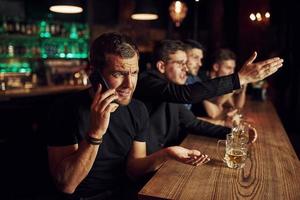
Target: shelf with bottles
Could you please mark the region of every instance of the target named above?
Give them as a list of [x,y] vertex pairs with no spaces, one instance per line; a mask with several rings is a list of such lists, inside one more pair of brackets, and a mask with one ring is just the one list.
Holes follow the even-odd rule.
[[31,73],[36,69],[39,64],[39,62],[35,60],[30,60],[19,58],[9,58],[5,59],[1,59],[0,62],[0,74],[5,74],[9,75],[11,73]]
[[0,91],[3,91],[21,89],[36,88],[48,86],[77,85],[81,85],[85,86],[88,84],[88,80],[87,75],[85,71],[88,64],[86,59],[35,59],[13,58],[9,58],[5,59],[2,59],[2,64],[0,61]]
[[0,24],[0,35],[7,35],[11,36],[13,35],[32,36],[36,36],[42,38],[60,37],[74,39],[82,38],[85,39],[89,39],[89,29],[87,24],[81,23],[61,22],[45,21],[47,20],[38,21],[32,22],[34,21],[21,21],[17,19],[6,19],[4,16]]
[[51,23],[44,21],[33,23],[27,23],[27,24],[16,21],[3,21],[0,30],[0,58],[41,58],[46,59],[44,58],[85,59],[88,55],[89,30],[87,24],[71,23]]
[[32,38],[24,38],[4,39],[0,40],[0,58],[16,58],[14,57],[23,58],[64,58],[68,59],[70,58],[83,59],[87,58],[88,54],[88,41],[84,39],[76,39],[76,40],[65,38],[54,38],[56,37],[46,39]]

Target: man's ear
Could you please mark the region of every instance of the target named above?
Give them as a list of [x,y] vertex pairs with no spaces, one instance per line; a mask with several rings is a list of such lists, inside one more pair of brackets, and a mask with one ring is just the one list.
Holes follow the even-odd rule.
[[212,68],[213,68],[214,73],[215,72],[218,72],[220,67],[218,63],[214,63]]
[[159,61],[156,63],[156,67],[159,72],[163,74],[165,73],[165,67],[166,67],[164,62],[163,61]]

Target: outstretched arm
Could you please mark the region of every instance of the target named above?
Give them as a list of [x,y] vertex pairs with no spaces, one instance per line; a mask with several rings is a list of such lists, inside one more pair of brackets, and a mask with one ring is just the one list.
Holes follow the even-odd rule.
[[203,155],[197,150],[191,150],[178,146],[174,146],[165,148],[150,155],[146,156],[146,143],[142,142],[134,141],[131,151],[128,157],[127,166],[127,171],[128,175],[132,178],[137,178],[142,175],[156,170],[162,166],[165,161],[173,159],[183,163],[197,166],[204,163],[208,162],[210,160],[207,155]]
[[193,84],[185,85],[179,85],[171,82],[162,77],[158,72],[146,72],[140,76],[139,81],[135,94],[137,98],[147,102],[149,99],[153,99],[155,101],[164,101],[176,103],[198,103],[206,99],[232,92],[240,87],[239,81],[237,73],[230,75],[209,80],[202,82],[197,82]]

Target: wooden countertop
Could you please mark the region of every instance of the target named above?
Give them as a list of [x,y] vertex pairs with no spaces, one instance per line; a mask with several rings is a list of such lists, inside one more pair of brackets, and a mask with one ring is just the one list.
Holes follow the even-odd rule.
[[60,93],[69,92],[73,91],[82,90],[91,86],[77,85],[59,85],[57,86],[46,86],[28,89],[20,89],[10,90],[0,91],[0,100],[8,100],[12,98],[25,97],[36,96],[53,94]]
[[273,106],[270,102],[258,102],[248,101],[245,108],[244,114],[250,122],[251,120],[258,133],[258,138],[255,144],[250,148],[250,156],[246,162],[246,166],[242,169],[231,169],[227,167],[217,155],[217,139],[193,135],[188,135],[180,146],[197,149],[209,155],[212,159],[209,163],[196,167],[180,163],[176,161],[168,161],[163,165],[146,185],[142,189],[139,193],[139,199],[176,199],[195,200],[218,199],[222,200],[241,199],[245,199],[300,200],[300,162],[293,148],[278,116]]

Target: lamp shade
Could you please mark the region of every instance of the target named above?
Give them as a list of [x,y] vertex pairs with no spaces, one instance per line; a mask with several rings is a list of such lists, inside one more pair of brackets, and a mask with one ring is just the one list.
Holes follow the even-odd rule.
[[158,19],[158,13],[156,8],[154,4],[154,0],[136,0],[135,3],[135,8],[133,13],[131,16],[132,19],[137,20],[154,20]]
[[49,9],[50,9],[50,11],[59,13],[72,14],[81,13],[83,10],[83,8],[82,8],[79,0],[53,0],[51,5]]

